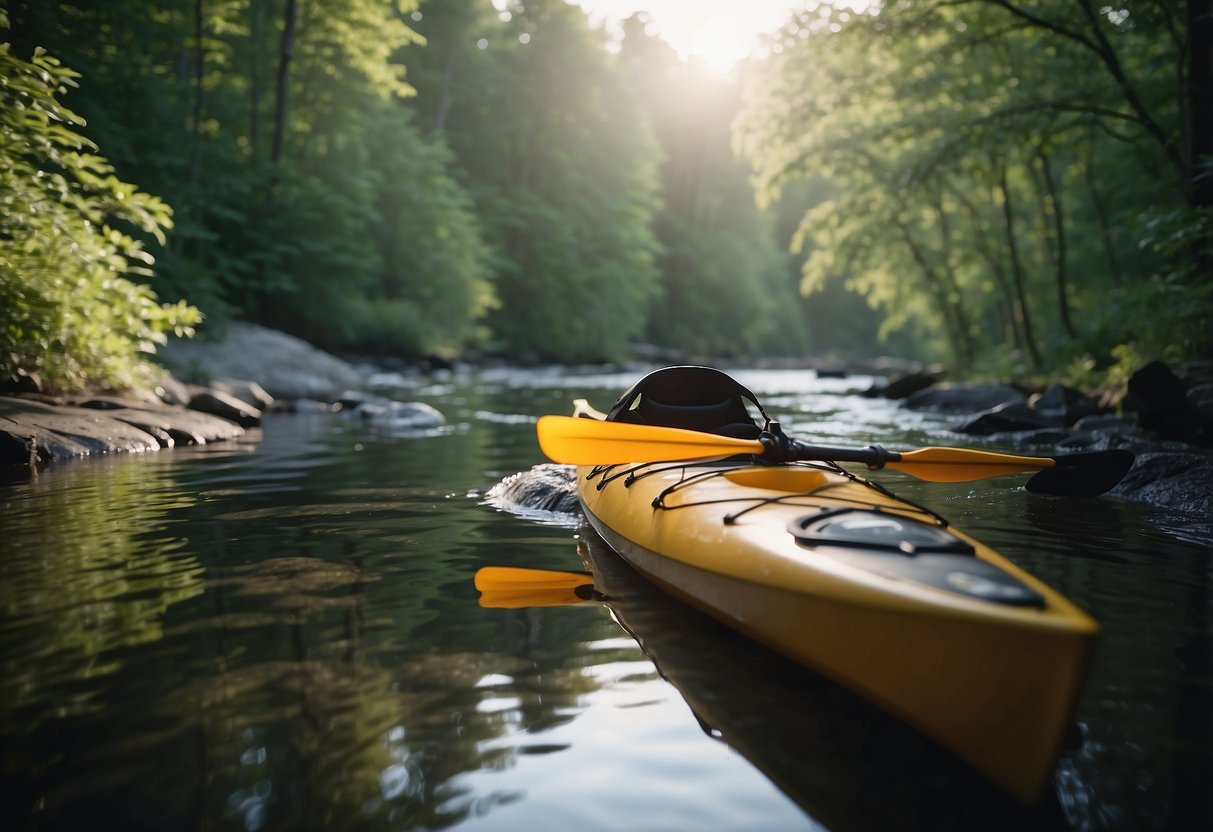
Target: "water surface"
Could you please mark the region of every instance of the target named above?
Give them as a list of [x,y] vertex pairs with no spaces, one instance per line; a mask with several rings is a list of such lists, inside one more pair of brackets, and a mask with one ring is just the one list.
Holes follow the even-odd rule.
[[[1070,745],[1041,807],[1024,811],[947,754],[866,703],[668,599],[634,576],[571,516],[519,516],[485,505],[484,493],[501,478],[541,461],[533,433],[537,414],[568,412],[575,396],[605,408],[636,376],[500,370],[425,382],[395,397],[429,402],[446,414],[450,426],[427,434],[392,433],[342,414],[276,415],[239,443],[62,464],[0,487],[0,811],[11,829],[69,829],[105,823],[131,829],[789,830],[922,828],[1199,829],[1210,826],[1209,782],[1213,781],[1213,669],[1210,662],[1210,522],[1112,499],[1074,500],[1027,494],[1016,477],[955,485],[924,484],[892,472],[881,479],[900,494],[929,505],[1063,592],[1101,621],[1104,633]],[[856,396],[865,379],[819,380],[807,372],[738,372],[791,433],[825,444],[973,444],[947,431],[949,420]],[[481,609],[471,579],[478,566],[594,569],[613,602],[521,610]]]

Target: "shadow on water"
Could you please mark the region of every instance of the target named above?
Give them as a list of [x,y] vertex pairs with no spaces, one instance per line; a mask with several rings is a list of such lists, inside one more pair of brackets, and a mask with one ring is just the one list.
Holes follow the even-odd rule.
[[661,673],[682,695],[707,734],[737,750],[818,822],[833,830],[931,829],[1046,830],[1066,828],[1056,800],[1049,798],[1036,808],[1024,808],[954,756],[858,696],[784,658],[660,592],[625,564],[591,528],[582,528],[578,550],[619,624],[633,636]]

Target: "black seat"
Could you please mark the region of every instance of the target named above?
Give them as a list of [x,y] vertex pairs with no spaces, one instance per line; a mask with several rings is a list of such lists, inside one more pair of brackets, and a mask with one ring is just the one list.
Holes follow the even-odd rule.
[[675,366],[654,371],[643,377],[617,401],[608,414],[607,420],[668,427],[674,427],[744,438],[756,438],[763,428],[754,422],[745,403],[752,403],[765,420],[770,421],[754,394],[726,374],[713,368],[698,366]]

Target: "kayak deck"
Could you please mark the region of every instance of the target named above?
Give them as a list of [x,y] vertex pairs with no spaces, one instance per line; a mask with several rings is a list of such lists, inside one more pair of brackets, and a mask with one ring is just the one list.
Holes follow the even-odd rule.
[[578,468],[579,493],[591,525],[621,556],[662,589],[774,649],[860,693],[957,753],[1025,802],[1034,802],[1050,772],[1070,723],[1098,630],[1096,623],[1059,594],[985,546],[950,528],[942,518],[827,463],[764,466],[664,464]]

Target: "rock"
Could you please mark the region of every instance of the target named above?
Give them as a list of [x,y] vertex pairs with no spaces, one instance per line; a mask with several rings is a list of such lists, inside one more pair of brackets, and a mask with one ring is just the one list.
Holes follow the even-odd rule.
[[292,336],[249,323],[231,322],[220,339],[211,341],[172,339],[161,350],[160,355],[165,364],[182,378],[194,377],[247,379],[260,385],[268,394],[279,399],[313,399],[330,400],[345,390],[361,386],[362,378],[351,365]]
[[1186,398],[1198,414],[1206,434],[1213,435],[1213,383],[1201,383],[1187,391]]
[[1196,441],[1202,432],[1201,418],[1194,404],[1188,400],[1185,385],[1165,363],[1155,360],[1135,372],[1129,377],[1126,403],[1137,413],[1139,426],[1163,436],[1189,442]]
[[430,405],[420,402],[399,402],[387,400],[360,403],[356,411],[364,420],[377,426],[393,430],[420,431],[441,427],[446,421],[442,413]]
[[[23,399],[0,398],[0,429],[26,448],[24,465],[33,457],[42,462],[76,456],[117,452],[140,452],[160,449],[160,444],[155,437],[100,410],[52,405]],[[11,451],[13,442],[7,442]]]
[[1134,465],[1125,478],[1111,493],[1134,500],[1186,512],[1207,519],[1213,514],[1213,456],[1188,453],[1163,452],[1138,454]]
[[149,451],[176,445],[199,444],[241,436],[245,430],[237,424],[214,416],[177,407],[99,397],[87,401],[88,407],[55,404],[23,398],[0,397],[0,464],[36,465],[94,454]]
[[1100,407],[1096,401],[1082,393],[1059,383],[1055,383],[1048,386],[1043,392],[1031,395],[1028,400],[1028,406],[1042,415],[1060,420],[1062,424],[1071,425],[1086,417],[1100,413]]
[[1101,414],[1084,417],[1073,424],[1076,431],[1093,431],[1112,432],[1124,434],[1135,434],[1139,432],[1136,419],[1130,416],[1119,414]]
[[905,401],[905,407],[914,410],[929,410],[967,412],[975,413],[991,409],[999,405],[1013,403],[1024,403],[1026,399],[1023,393],[1010,385],[1002,384],[986,384],[955,382],[942,382],[910,395]]
[[165,372],[156,379],[153,391],[161,401],[166,404],[184,407],[188,405],[190,396],[187,386],[169,373]]
[[972,435],[988,436],[1001,433],[1036,431],[1043,429],[1064,427],[1064,420],[1059,416],[1049,416],[1034,409],[1022,402],[1012,402],[998,405],[977,415],[968,421],[953,427],[955,431]]
[[0,395],[15,395],[25,393],[42,393],[42,387],[40,373],[27,371],[23,368],[17,368],[14,375],[10,377],[5,377],[4,381],[0,383]]
[[877,383],[862,394],[871,398],[879,397],[897,400],[904,399],[937,383],[942,376],[942,372],[936,371],[923,370],[910,372],[897,373],[891,374],[884,383]]
[[288,402],[285,406],[285,411],[290,413],[304,415],[327,414],[335,412],[336,408],[333,404],[328,403],[311,399],[300,399]]
[[527,470],[507,477],[491,488],[486,497],[487,502],[497,508],[513,512],[537,511],[573,515],[581,511],[576,489],[576,474],[573,466],[544,463]]
[[189,409],[216,416],[244,427],[251,427],[259,425],[261,420],[261,413],[241,400],[213,389],[202,388],[194,390],[188,405]]
[[257,411],[264,412],[270,410],[274,405],[274,398],[256,382],[243,379],[216,378],[210,381],[209,387],[213,390],[238,399]]

